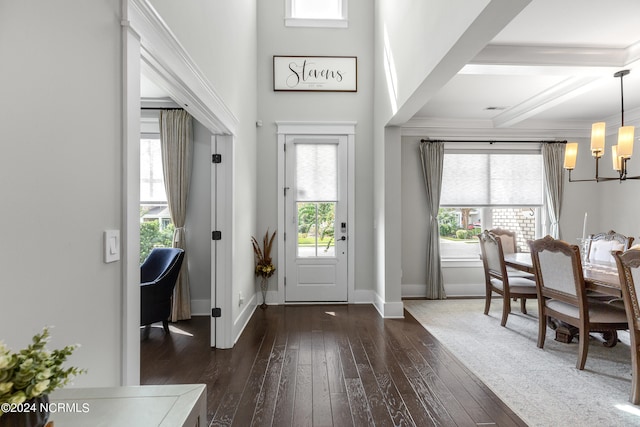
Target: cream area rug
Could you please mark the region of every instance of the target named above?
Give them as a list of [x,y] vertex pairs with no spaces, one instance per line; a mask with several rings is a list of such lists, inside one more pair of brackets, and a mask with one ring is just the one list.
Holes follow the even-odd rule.
[[504,328],[500,326],[502,303],[500,299],[493,299],[489,315],[484,315],[484,299],[450,299],[437,301],[413,300],[404,301],[405,309],[439,340],[530,426],[640,426],[640,406],[634,406],[628,402],[631,384],[631,371],[629,337],[627,332],[619,332],[620,342],[612,348],[604,347],[596,335],[591,338],[585,369],[581,372],[575,367],[577,359],[577,337],[570,345],[555,341],[555,332],[549,328],[543,350],[537,347],[538,322],[536,301],[527,301],[528,315],[520,314],[519,302],[512,304],[512,311]]

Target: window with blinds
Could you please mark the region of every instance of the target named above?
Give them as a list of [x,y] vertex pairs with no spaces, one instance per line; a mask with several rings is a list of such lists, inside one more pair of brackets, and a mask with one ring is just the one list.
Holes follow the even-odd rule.
[[542,157],[540,153],[530,152],[490,152],[446,152],[444,157],[442,187],[439,216],[441,258],[446,259],[479,259],[480,250],[477,237],[483,229],[501,228],[515,231],[517,236],[518,251],[528,251],[527,240],[536,238],[541,226],[541,214],[544,201],[543,172]]
[[440,207],[504,206],[541,206],[543,202],[543,175],[542,156],[538,154],[503,154],[483,153],[471,154],[445,153]]
[[337,144],[296,143],[296,171],[297,201],[337,201]]

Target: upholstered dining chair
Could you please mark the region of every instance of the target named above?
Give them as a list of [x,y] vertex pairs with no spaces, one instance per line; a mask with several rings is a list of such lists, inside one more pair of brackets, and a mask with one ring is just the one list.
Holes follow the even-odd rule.
[[579,335],[578,357],[576,367],[580,370],[584,369],[588,353],[590,332],[612,332],[629,329],[626,314],[623,308],[603,302],[587,299],[580,255],[578,246],[547,236],[543,238],[528,242],[531,250],[533,265],[535,271],[538,296],[538,308],[539,326],[537,346],[543,349],[546,335],[547,317],[551,317],[579,329]]
[[589,242],[587,247],[588,261],[607,262],[615,263],[615,259],[611,253],[615,251],[625,251],[629,249],[634,241],[634,237],[628,237],[611,230],[605,233],[589,234]]
[[[489,229],[489,232],[498,237],[501,241],[503,252],[505,254],[510,254],[518,252],[517,241],[517,236],[515,231],[499,228]],[[507,274],[511,277],[522,277],[527,278],[531,280],[535,280],[534,275],[529,273],[512,268],[507,265]]]
[[510,230],[499,228],[493,228],[488,231],[500,238],[502,245],[503,253],[506,254],[518,252],[517,247],[517,237],[515,232]]
[[140,268],[141,272],[141,316],[140,325],[145,327],[142,338],[148,338],[151,324],[157,322],[162,322],[165,333],[169,333],[168,322],[171,310],[171,299],[184,257],[184,250],[179,248],[154,248],[142,264]]
[[617,264],[624,304],[627,315],[630,337],[630,343],[632,367],[632,380],[630,396],[630,402],[636,405],[640,404],[640,308],[638,298],[638,294],[640,291],[640,250],[633,249],[623,252],[618,250],[613,254]]
[[486,230],[479,235],[485,278],[485,286],[486,290],[484,315],[488,315],[490,308],[491,300],[494,292],[501,295],[503,300],[503,306],[501,322],[501,326],[505,326],[509,315],[511,311],[511,298],[521,298],[521,312],[526,315],[526,300],[537,298],[535,282],[527,278],[515,277],[511,277],[507,273],[501,239],[495,235]]
[[[629,249],[634,241],[634,237],[628,237],[611,230],[605,233],[590,234],[588,237],[587,255],[588,262],[601,262],[614,263],[616,262],[613,256],[613,252],[618,251],[625,251]],[[604,301],[613,304],[618,304],[623,307],[622,299],[603,295],[593,292],[588,292],[589,298]]]

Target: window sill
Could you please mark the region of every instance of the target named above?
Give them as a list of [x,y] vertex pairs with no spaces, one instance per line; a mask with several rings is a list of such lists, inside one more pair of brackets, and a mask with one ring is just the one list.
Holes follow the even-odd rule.
[[298,27],[321,28],[348,28],[348,20],[344,19],[312,19],[290,18],[285,18],[285,27]]
[[441,264],[442,268],[474,268],[483,267],[482,262],[478,257],[478,259],[472,258],[448,258],[444,259],[441,259]]

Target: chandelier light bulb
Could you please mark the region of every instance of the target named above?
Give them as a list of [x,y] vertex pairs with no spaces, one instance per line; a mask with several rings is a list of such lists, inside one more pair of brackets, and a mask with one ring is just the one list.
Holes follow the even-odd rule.
[[574,142],[566,143],[565,149],[564,166],[565,169],[572,170],[575,168],[576,162],[577,157],[578,143]]
[[606,123],[604,122],[592,123],[591,142],[591,151],[593,157],[601,157],[603,154],[605,145]]
[[633,154],[634,132],[634,126],[624,126],[619,129],[618,138],[618,156],[629,159]]

